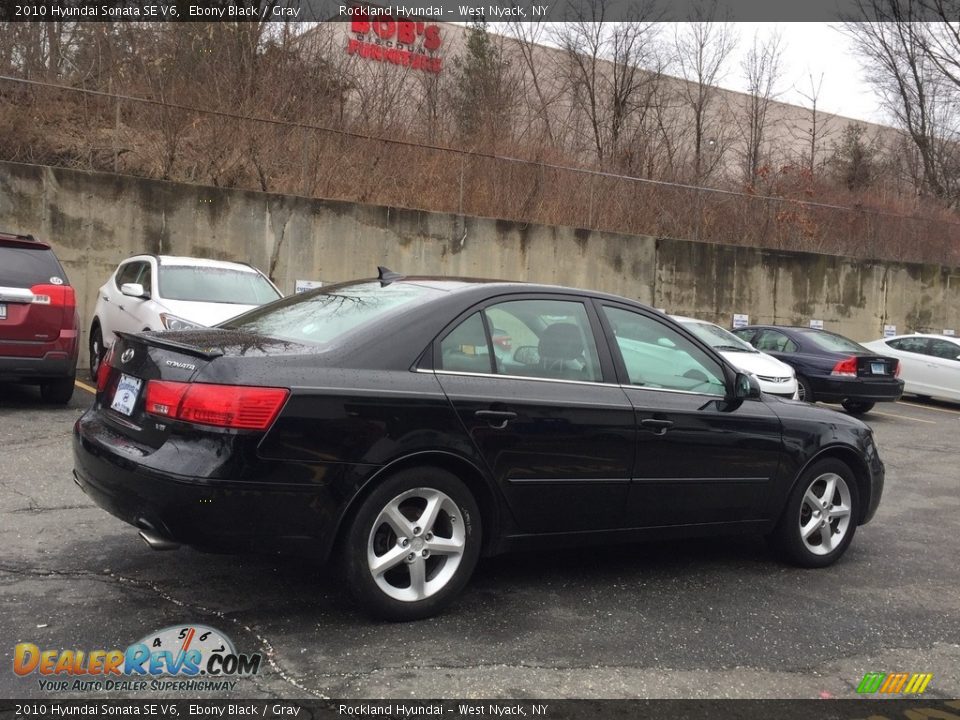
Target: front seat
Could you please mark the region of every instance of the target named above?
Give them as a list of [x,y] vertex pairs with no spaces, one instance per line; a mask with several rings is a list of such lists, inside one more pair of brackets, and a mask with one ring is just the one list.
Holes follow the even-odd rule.
[[548,378],[582,380],[586,379],[586,365],[583,355],[584,348],[580,328],[572,323],[555,323],[545,328],[539,339],[540,368]]

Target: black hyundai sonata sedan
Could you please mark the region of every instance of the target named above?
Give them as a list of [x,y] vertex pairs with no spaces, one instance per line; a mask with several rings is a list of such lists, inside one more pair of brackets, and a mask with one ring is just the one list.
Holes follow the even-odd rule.
[[[880,500],[885,472],[868,425],[839,412],[761,394],[755,378],[739,373],[707,345],[662,313],[621,297],[560,287],[448,278],[407,278],[387,272],[379,278],[330,286],[262,306],[212,329],[120,335],[98,374],[96,402],[74,426],[76,481],[100,506],[132,525],[157,550],[184,544],[209,551],[287,551],[339,563],[355,598],[375,616],[400,620],[430,616],[446,606],[465,586],[479,558],[516,549],[739,533],[768,534],[788,560],[805,567],[826,567],[844,554],[858,526],[872,519]],[[511,342],[493,342],[494,330]]]

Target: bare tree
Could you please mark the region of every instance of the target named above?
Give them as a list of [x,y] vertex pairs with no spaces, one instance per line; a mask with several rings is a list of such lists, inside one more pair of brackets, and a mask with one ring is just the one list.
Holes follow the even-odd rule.
[[952,63],[941,58],[935,60],[929,49],[946,40],[941,28],[937,41],[929,26],[921,21],[926,17],[921,8],[893,0],[858,0],[857,6],[862,18],[875,18],[880,22],[845,22],[844,27],[864,61],[870,82],[878,93],[884,107],[908,134],[916,147],[921,161],[922,173],[917,189],[943,199],[956,199],[960,186],[960,170],[957,146],[959,117],[957,113],[958,87],[947,72]]
[[753,44],[742,61],[741,66],[747,86],[739,124],[744,143],[743,150],[743,169],[746,182],[752,184],[763,161],[766,139],[768,112],[778,93],[777,86],[782,74],[781,68],[782,43],[780,33],[774,33],[762,42],[756,34],[753,39]]
[[835,116],[823,113],[818,107],[824,76],[822,72],[820,76],[815,82],[812,74],[808,74],[809,90],[796,90],[809,104],[809,121],[799,129],[799,136],[803,141],[806,149],[803,156],[803,164],[812,175],[816,170],[817,159],[820,155],[824,144],[833,131],[832,125]]
[[635,19],[625,22],[605,22],[616,0],[584,0],[575,10],[574,19],[552,29],[552,39],[565,51],[573,105],[584,113],[591,133],[593,148],[598,162],[602,168],[623,149],[621,145],[627,130],[643,119],[658,88],[663,67],[662,56],[657,43],[658,27],[653,4],[634,5],[630,14]]
[[680,95],[684,105],[690,113],[692,124],[692,146],[694,179],[698,184],[711,174],[721,161],[719,136],[723,128],[716,113],[710,112],[718,92],[717,84],[722,80],[727,59],[736,46],[737,36],[730,22],[716,22],[717,0],[711,0],[710,4],[697,6],[689,22],[679,24],[674,39],[676,54],[675,61],[681,76],[686,82],[681,85]]

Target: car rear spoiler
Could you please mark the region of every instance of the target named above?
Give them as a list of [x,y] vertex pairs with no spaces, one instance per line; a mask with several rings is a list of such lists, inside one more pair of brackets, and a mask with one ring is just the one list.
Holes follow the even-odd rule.
[[149,345],[177,350],[177,351],[210,360],[220,357],[225,354],[221,351],[201,348],[196,346],[178,342],[158,336],[149,336],[139,333],[131,333],[120,331],[114,332],[118,337],[129,340],[134,340]]

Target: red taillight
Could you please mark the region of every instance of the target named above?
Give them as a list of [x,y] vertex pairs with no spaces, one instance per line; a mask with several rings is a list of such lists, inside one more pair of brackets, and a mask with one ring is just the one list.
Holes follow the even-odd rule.
[[147,383],[146,396],[146,411],[152,414],[192,423],[239,429],[265,430],[273,422],[289,394],[289,390],[282,388],[256,387],[173,382],[152,380]]
[[857,373],[857,356],[851,356],[836,363],[831,373],[833,376],[856,377]]
[[109,376],[109,373],[114,352],[113,346],[111,347],[102,360],[98,368],[97,375],[97,390],[98,394],[103,393],[106,389]]
[[34,294],[33,303],[67,308],[72,309],[76,307],[75,294],[73,287],[65,285],[39,284],[31,287],[31,292]]
[[901,364],[899,360],[896,360],[895,370],[894,377],[900,377],[901,369]]
[[145,404],[145,411],[151,414],[175,418],[183,396],[189,386],[187,383],[150,380],[147,385]]

